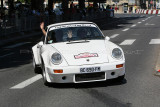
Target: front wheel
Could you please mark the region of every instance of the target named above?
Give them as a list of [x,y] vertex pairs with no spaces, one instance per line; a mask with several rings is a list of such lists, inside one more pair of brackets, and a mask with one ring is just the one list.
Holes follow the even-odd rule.
[[42,65],[42,73],[44,85],[49,86],[50,84],[47,80],[47,78],[45,68],[43,62]]
[[118,77],[117,80],[117,81],[122,82],[125,78],[125,74],[123,75]]
[[34,55],[33,56],[33,62],[34,72],[40,74],[42,72],[41,68],[36,65]]

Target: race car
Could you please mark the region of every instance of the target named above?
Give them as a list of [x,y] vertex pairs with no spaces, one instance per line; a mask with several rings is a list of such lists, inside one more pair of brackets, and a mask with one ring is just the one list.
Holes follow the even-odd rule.
[[92,22],[82,21],[77,21],[75,22],[69,22],[53,24],[46,27],[46,30],[47,34],[44,39],[34,46],[32,47],[33,55],[33,63],[34,69],[36,73],[42,73],[44,84],[47,85],[51,83],[81,83],[86,82],[105,81],[109,79],[113,79],[116,78],[120,81],[124,79],[125,75],[125,58],[123,50],[117,45],[111,42],[109,37],[108,36],[104,36],[102,32],[96,24]]

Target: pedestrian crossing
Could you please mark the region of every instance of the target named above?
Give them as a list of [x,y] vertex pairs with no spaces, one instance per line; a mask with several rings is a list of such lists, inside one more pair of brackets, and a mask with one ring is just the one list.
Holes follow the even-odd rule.
[[136,39],[129,39],[125,40],[121,43],[118,45],[132,45]]
[[148,43],[151,44],[160,44],[160,39],[153,39]]
[[[118,45],[125,46],[125,45],[128,46],[136,44],[137,39],[126,39],[124,40],[119,43],[118,44]],[[151,45],[160,45],[160,39],[153,39],[149,40],[150,41],[146,44]],[[115,42],[111,40],[113,43]],[[112,38],[111,37],[111,39],[112,39]]]

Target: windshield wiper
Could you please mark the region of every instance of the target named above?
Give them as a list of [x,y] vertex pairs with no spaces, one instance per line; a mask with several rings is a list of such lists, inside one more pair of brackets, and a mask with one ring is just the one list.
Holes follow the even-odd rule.
[[76,40],[74,41],[70,41],[67,43],[65,44],[69,44],[78,43],[82,43],[91,42],[89,41],[84,40],[86,41],[79,40]]
[[96,39],[103,39],[105,37],[101,36],[96,36],[92,37],[84,37],[83,39],[87,40]]

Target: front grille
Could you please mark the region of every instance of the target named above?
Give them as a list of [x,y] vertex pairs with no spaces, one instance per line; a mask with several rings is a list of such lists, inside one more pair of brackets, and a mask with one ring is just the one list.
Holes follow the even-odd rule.
[[100,72],[96,73],[92,73],[80,74],[76,74],[75,77],[75,81],[77,82],[81,81],[85,81],[96,80],[105,79],[105,72]]

